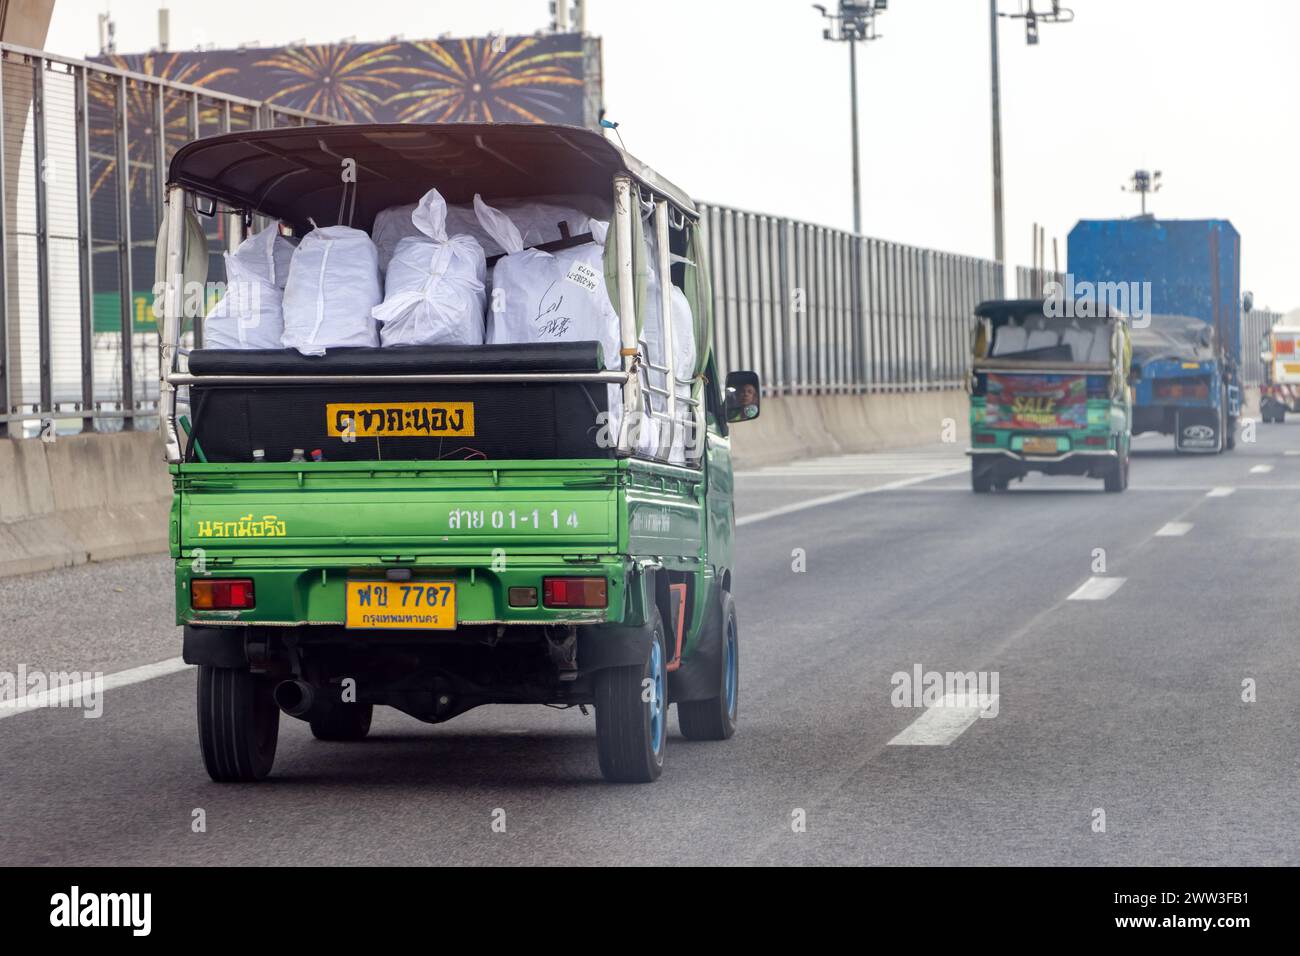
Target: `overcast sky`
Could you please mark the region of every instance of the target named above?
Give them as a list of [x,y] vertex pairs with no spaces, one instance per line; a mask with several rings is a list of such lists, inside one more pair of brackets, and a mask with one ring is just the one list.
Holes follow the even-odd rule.
[[[1076,219],[1135,215],[1139,200],[1120,189],[1137,166],[1163,170],[1165,187],[1151,202],[1156,215],[1172,218],[1229,217],[1243,236],[1243,288],[1254,290],[1258,303],[1282,310],[1300,305],[1300,179],[1297,175],[1300,5],[1290,0],[1067,0],[1076,13],[1074,23],[1042,26],[1039,46],[1026,46],[1022,21],[1002,20],[1001,39],[1007,242],[1012,262],[1029,263],[1032,223],[1039,222],[1062,244]],[[605,104],[631,150],[698,198],[847,228],[852,226],[847,48],[821,40],[821,16],[800,0],[589,0],[588,30],[604,39]],[[890,0],[878,41],[859,49],[864,232],[872,236],[991,258],[992,252],[988,4],[982,0]],[[547,23],[547,0],[170,0],[173,49],[212,43],[367,40],[535,31]],[[144,0],[57,0],[48,48],[77,57],[97,52],[96,14],[110,7],[118,24],[118,52],[139,52],[156,45],[156,5]],[[1002,12],[1017,12],[1025,0],[1000,0]]]

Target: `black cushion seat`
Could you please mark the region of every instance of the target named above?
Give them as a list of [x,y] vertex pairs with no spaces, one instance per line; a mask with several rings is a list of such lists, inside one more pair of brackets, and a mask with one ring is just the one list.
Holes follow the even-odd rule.
[[479,346],[449,345],[378,348],[370,347],[331,349],[323,356],[305,356],[293,349],[271,350],[197,349],[189,353],[188,368],[192,375],[332,375],[589,372],[605,370],[601,347],[596,341],[571,342],[485,345]]

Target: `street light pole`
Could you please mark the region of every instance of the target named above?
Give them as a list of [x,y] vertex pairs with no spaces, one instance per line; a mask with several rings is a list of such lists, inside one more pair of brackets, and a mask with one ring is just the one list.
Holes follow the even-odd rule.
[[1005,277],[1006,264],[1005,260],[1003,206],[999,60],[997,27],[998,23],[997,0],[989,0],[990,20],[991,78],[992,132],[992,152],[995,258]]
[[1073,11],[1061,6],[1061,0],[1050,0],[1051,11],[1036,11],[1033,0],[1028,0],[1027,9],[1022,5],[1021,12],[1013,14],[999,14],[996,0],[989,0],[991,69],[992,154],[995,258],[1002,273],[1005,293],[1006,263],[1004,235],[1000,86],[1000,72],[997,25],[999,16],[1026,21],[1026,44],[1033,46],[1039,43],[1038,25],[1045,23],[1067,23],[1073,20]]
[[853,228],[855,234],[861,234],[861,187],[856,46],[858,41],[870,41],[878,38],[875,28],[875,15],[887,9],[887,0],[839,0],[838,10],[831,12],[822,4],[813,5],[830,24],[823,32],[823,39],[846,42],[849,46],[852,153],[853,212]]
[[853,214],[853,226],[855,234],[861,234],[860,160],[859,149],[858,92],[856,61],[856,40],[851,38],[848,42],[850,58],[852,152]]

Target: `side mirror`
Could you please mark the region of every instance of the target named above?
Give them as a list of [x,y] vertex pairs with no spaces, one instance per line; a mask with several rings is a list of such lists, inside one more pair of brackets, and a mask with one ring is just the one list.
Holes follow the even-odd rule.
[[759,418],[761,401],[761,388],[758,374],[752,371],[733,371],[727,374],[725,382],[725,396],[726,418],[729,423],[739,423]]
[[1244,312],[1248,313],[1252,311],[1254,303],[1253,292],[1247,291],[1243,293],[1242,306]]
[[1130,381],[1137,381],[1141,379],[1142,375],[1142,370],[1140,365],[1134,362],[1130,367],[1130,373],[1129,375]]

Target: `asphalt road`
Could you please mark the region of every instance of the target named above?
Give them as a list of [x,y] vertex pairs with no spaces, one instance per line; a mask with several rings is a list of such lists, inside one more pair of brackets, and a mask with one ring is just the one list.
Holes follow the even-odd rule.
[[[1203,864],[1300,864],[1300,637],[1295,628],[1300,562],[1300,423],[1260,428],[1257,441],[1218,458],[1177,458],[1167,439],[1138,440],[1129,493],[1107,496],[1097,481],[1034,477],[1001,495],[973,496],[958,446],[807,462],[742,474],[737,587],[742,653],[741,729],[726,743],[695,743],[671,736],[664,776],[653,786],[608,786],[596,766],[593,720],[571,709],[487,707],[435,728],[381,708],[371,738],[360,744],[320,744],[298,721],[284,719],[274,778],[261,786],[220,786],[207,781],[195,740],[194,674],[190,669],[107,691],[100,719],[69,709],[34,710],[0,719],[0,864],[486,864],[490,863]],[[0,671],[30,668],[118,671],[177,655],[166,559],[149,557],[0,582]],[[922,671],[986,672],[998,696],[950,700],[975,707],[894,707],[892,674]],[[194,832],[195,810],[203,810],[206,832]],[[1243,701],[1243,682],[1254,682],[1255,701]]]

